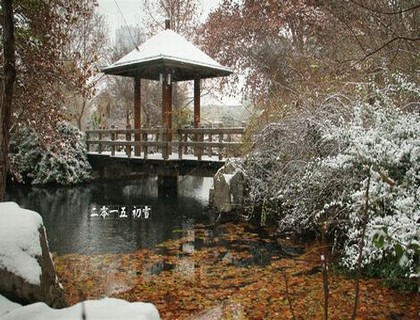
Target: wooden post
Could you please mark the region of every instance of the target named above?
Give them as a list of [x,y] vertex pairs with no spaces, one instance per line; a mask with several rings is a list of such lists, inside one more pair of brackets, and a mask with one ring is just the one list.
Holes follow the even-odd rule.
[[172,140],[172,83],[171,74],[168,74],[163,77],[162,90],[162,128],[167,129],[165,133],[166,135],[165,142],[167,142],[166,151],[168,155],[172,153],[169,146]]
[[[194,115],[193,124],[194,128],[199,128],[200,126],[200,83],[201,85],[200,79],[195,79],[194,82]],[[201,160],[201,152],[200,148],[196,146],[194,150],[195,155]],[[194,140],[195,142],[199,142],[200,138],[200,134],[195,134],[194,136]]]
[[168,130],[169,129],[165,128],[160,129],[163,131],[161,135],[162,141],[163,142],[162,145],[163,145],[162,150],[162,155],[163,159],[167,160],[169,157],[169,147],[168,149],[169,144],[167,140],[168,136]]
[[[155,132],[157,133],[153,135],[155,135],[155,142],[159,142],[160,140],[161,132],[160,134],[161,129],[159,129]],[[156,147],[152,148],[153,152],[157,152],[159,151],[159,147],[158,146],[154,146]],[[153,137],[152,140],[153,142]]]
[[89,127],[87,127],[86,134],[86,143],[87,153],[91,152],[90,151],[90,144],[89,142],[90,138]]
[[193,124],[194,122],[194,128],[199,128],[200,126],[200,96],[201,84],[200,79],[195,79],[194,82],[194,119]]
[[148,143],[147,145],[148,139],[148,134],[147,132],[143,132],[143,140],[145,143],[145,145],[143,147],[144,154],[144,158],[145,160],[148,159]]
[[166,76],[163,78],[162,89],[162,127],[165,128],[170,128],[171,124],[170,125],[171,115],[172,93],[172,85],[168,84],[168,80]]
[[[116,139],[116,135],[114,129],[115,131],[115,126],[113,125],[111,125],[111,140],[113,143]],[[111,147],[111,156],[115,156],[115,144],[112,144]]]
[[212,133],[210,133],[209,136],[208,142],[210,143],[208,147],[208,156],[211,157],[212,157],[212,148],[210,144],[211,144],[213,140],[212,137]]
[[188,145],[187,147],[188,138],[189,134],[187,132],[186,134],[185,132],[183,141],[185,142],[184,149],[184,153],[187,154],[188,152]]
[[[128,130],[132,129],[131,128],[131,126],[132,125],[128,124],[126,126],[127,131],[126,136],[126,140],[127,142],[131,142],[131,134]],[[131,158],[131,145],[127,144],[126,147],[126,153],[128,158]]]
[[[134,129],[138,130],[141,129],[141,79],[135,76],[134,81]],[[141,151],[141,147],[136,145],[135,149],[135,153],[134,151],[135,156],[140,156]],[[135,141],[141,141],[141,134],[136,132],[135,135]]]
[[[172,142],[172,75],[169,73],[163,75],[162,92],[162,99],[163,103],[162,110],[162,122],[163,130],[165,131],[162,135],[162,140],[166,142],[164,148],[162,148],[162,154],[164,159],[168,159],[169,155],[173,152],[170,147],[170,143]],[[170,19],[165,19],[165,29],[167,30],[171,29]]]
[[102,152],[102,133],[99,133],[98,136],[98,153],[101,154]]
[[182,160],[183,155],[182,151],[183,151],[182,141],[183,143],[183,137],[182,137],[183,135],[181,131],[181,130],[178,129],[178,158]]
[[203,160],[202,159],[202,154],[204,149],[203,146],[204,135],[205,134],[202,133],[198,134],[199,139],[198,139],[201,144],[200,146],[197,146],[197,156],[199,161]]
[[[162,102],[163,100],[162,119],[162,124],[164,131],[162,135],[162,140],[165,141],[165,146],[162,150],[162,154],[164,159],[168,159],[169,156],[172,152],[170,145],[172,141],[172,76],[169,72],[163,76],[162,91],[163,89],[162,96],[163,94]],[[170,19],[165,19],[165,29],[167,30],[171,29]]]
[[[223,156],[223,148],[219,146],[219,160],[222,160]],[[219,143],[222,143],[223,141],[224,135],[222,131],[220,134],[219,132]],[[222,123],[220,126],[219,124],[219,128],[222,128],[223,127]]]

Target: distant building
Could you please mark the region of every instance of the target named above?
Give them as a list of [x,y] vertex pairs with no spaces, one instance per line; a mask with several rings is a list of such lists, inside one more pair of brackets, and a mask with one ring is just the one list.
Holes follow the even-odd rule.
[[118,46],[129,48],[133,48],[140,45],[141,44],[145,41],[145,35],[141,28],[137,26],[122,26],[115,30],[115,44]]
[[226,126],[230,127],[235,126],[242,126],[247,123],[251,115],[249,103],[245,101],[241,101],[238,99],[222,99],[211,93],[202,98],[202,112],[201,110],[202,124],[205,126]]

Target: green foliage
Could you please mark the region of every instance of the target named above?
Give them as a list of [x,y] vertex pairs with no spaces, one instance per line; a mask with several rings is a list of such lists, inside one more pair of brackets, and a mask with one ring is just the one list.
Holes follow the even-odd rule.
[[364,271],[363,269],[365,275],[370,278],[380,278],[384,279],[384,286],[392,288],[400,291],[409,292],[415,292],[418,288],[419,284],[417,279],[407,279],[406,275],[409,270],[405,267],[401,267],[399,263],[399,259],[396,257],[388,256],[388,257],[380,261],[375,262],[369,265],[365,266]]
[[80,183],[89,180],[91,167],[87,160],[86,153],[81,133],[78,129],[64,122],[59,122],[57,129],[57,136],[60,139],[53,143],[55,144],[43,145],[39,136],[36,132],[25,127],[18,128],[13,134],[11,141],[12,154],[10,159],[12,176],[18,181],[22,182],[25,179],[30,179],[33,184],[42,184],[55,183],[63,185],[68,185]]

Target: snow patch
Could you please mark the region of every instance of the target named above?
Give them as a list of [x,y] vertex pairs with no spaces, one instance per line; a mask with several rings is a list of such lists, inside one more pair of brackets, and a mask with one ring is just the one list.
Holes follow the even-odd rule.
[[21,307],[21,305],[17,303],[11,301],[4,297],[5,296],[0,295],[0,317],[4,315],[5,315],[13,310]]
[[236,171],[232,174],[223,174],[225,181],[229,186],[230,184],[230,182],[234,175],[235,175],[237,171]]
[[39,238],[39,229],[43,224],[42,217],[36,212],[20,208],[15,202],[5,202],[0,204],[0,269],[4,269],[17,275],[22,277],[29,283],[36,285],[40,285],[41,267],[35,257],[42,255],[42,251]]
[[54,320],[67,320],[82,319],[83,311],[87,320],[95,320],[127,319],[134,320],[159,320],[160,318],[158,311],[154,305],[150,303],[138,302],[128,302],[124,300],[112,298],[107,298],[100,300],[90,300],[79,303],[68,308],[58,310],[50,308],[46,304],[41,302],[21,307],[8,300],[0,295],[0,315],[2,320],[15,320],[22,319],[43,320],[47,319]]

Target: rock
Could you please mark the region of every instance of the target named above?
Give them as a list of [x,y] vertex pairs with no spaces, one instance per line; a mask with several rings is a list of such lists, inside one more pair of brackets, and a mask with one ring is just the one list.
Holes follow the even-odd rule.
[[58,280],[48,245],[46,231],[41,218],[38,213],[28,210],[20,208],[16,203],[10,202],[0,203],[0,294],[13,301],[24,305],[36,302],[44,302],[48,305],[54,308],[61,308],[67,306],[64,293]]
[[219,169],[213,179],[213,189],[210,190],[209,199],[210,205],[221,212],[228,212],[242,208],[244,203],[245,181],[246,176],[241,163],[239,160],[228,160],[224,166]]

